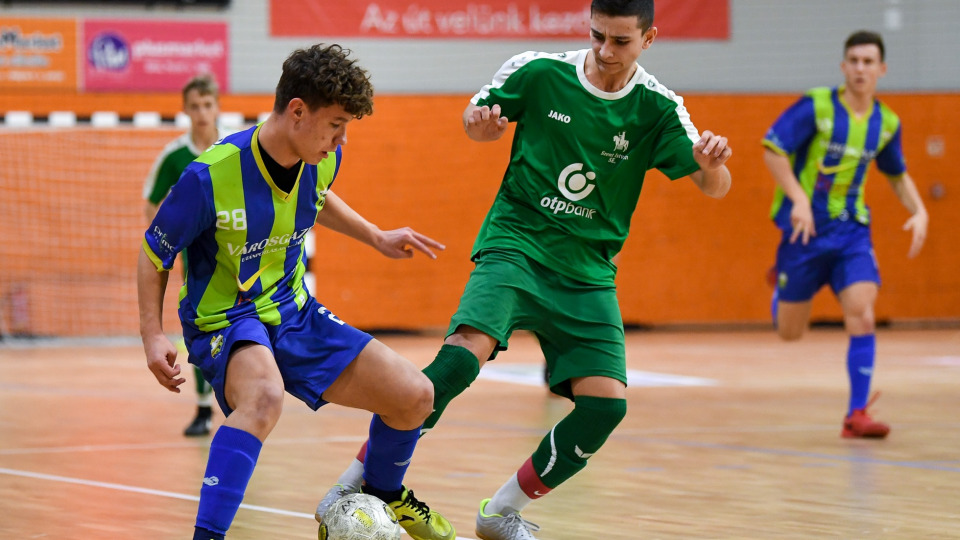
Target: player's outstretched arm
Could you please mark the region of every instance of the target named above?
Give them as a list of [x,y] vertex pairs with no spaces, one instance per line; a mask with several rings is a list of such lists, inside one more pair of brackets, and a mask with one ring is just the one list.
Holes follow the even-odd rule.
[[162,305],[169,272],[165,271],[158,271],[144,250],[141,249],[138,264],[137,278],[140,325],[140,331],[148,367],[161,385],[173,392],[180,393],[179,385],[185,382],[185,378],[180,377],[180,366],[176,363],[177,349],[162,331]]
[[387,231],[383,231],[362,217],[333,192],[328,192],[324,206],[317,218],[318,224],[372,246],[384,255],[391,258],[413,258],[414,250],[422,252],[434,260],[437,256],[432,249],[441,250],[445,249],[444,245],[408,227]]
[[704,131],[699,141],[693,145],[693,157],[700,166],[699,170],[689,176],[704,194],[714,198],[721,198],[725,196],[731,187],[731,176],[725,164],[732,154],[732,149],[728,146],[726,138],[715,134],[709,131]]
[[775,152],[767,148],[764,152],[764,161],[778,186],[783,190],[785,194],[793,203],[790,219],[793,227],[789,243],[794,243],[799,237],[803,245],[807,245],[811,236],[817,235],[810,200],[794,174],[788,157]]
[[911,215],[904,225],[903,230],[912,231],[912,239],[908,257],[913,258],[919,254],[924,244],[927,232],[929,219],[927,211],[914,182],[907,172],[900,176],[888,178],[899,200]]
[[499,105],[495,105],[491,108],[486,106],[481,107],[470,103],[466,108],[463,114],[463,122],[465,133],[473,140],[480,142],[488,142],[497,140],[505,133],[509,121],[507,117],[501,115],[501,109]]

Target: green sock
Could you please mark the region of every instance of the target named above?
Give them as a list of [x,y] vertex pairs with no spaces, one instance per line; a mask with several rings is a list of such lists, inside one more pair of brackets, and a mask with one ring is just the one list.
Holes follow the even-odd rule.
[[425,421],[421,431],[421,435],[432,429],[451,400],[464,391],[477,377],[479,373],[479,363],[477,357],[466,348],[459,346],[444,344],[431,364],[424,368],[423,373],[434,383],[434,410]]
[[587,459],[599,449],[626,414],[626,400],[588,396],[576,396],[574,409],[553,428],[542,441],[532,456],[532,463],[534,468],[544,485],[552,489],[558,486],[584,468],[587,463]]

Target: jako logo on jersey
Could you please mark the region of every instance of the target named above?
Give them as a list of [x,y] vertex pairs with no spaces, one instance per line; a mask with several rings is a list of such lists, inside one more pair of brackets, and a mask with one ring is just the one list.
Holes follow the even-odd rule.
[[303,240],[312,227],[308,227],[295,232],[291,234],[286,234],[273,236],[255,243],[246,242],[243,246],[226,243],[231,256],[236,256],[240,255],[245,256],[257,253],[264,250],[268,247],[277,246],[281,246],[281,249],[286,249],[287,247],[299,245]]
[[559,113],[553,110],[551,110],[548,115],[549,118],[559,121],[566,124],[569,124],[571,120],[570,116]]

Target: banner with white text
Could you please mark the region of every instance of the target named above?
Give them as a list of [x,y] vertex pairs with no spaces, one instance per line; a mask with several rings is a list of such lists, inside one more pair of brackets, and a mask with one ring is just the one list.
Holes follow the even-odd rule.
[[45,90],[54,89],[58,90],[75,91],[77,86],[76,47],[77,23],[71,19],[51,19],[7,18],[0,22],[0,90],[20,91]]
[[[270,32],[273,37],[330,37],[459,39],[587,39],[589,34],[590,2],[583,0],[474,0],[392,0],[343,2],[334,0],[270,0]],[[728,40],[730,35],[729,0],[657,0],[654,26],[658,28],[658,39],[709,40]]]
[[179,91],[192,76],[202,73],[208,73],[214,76],[223,92],[229,92],[229,42],[226,22],[106,20],[87,20],[83,22],[82,60],[85,91]]

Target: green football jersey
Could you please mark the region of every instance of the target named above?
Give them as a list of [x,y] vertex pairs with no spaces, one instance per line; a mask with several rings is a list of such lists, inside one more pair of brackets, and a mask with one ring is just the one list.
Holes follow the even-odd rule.
[[478,106],[499,104],[504,116],[517,123],[509,162],[499,192],[479,232],[473,251],[474,257],[483,249],[503,248],[516,249],[564,275],[591,284],[612,284],[617,270],[611,259],[620,251],[627,236],[647,170],[657,168],[672,180],[698,171],[691,146],[700,138],[680,98],[640,67],[622,90],[612,93],[599,90],[586,80],[584,64],[590,49],[557,54],[528,52],[513,57],[499,69],[491,84],[485,86],[471,100]]
[[[144,184],[143,197],[154,205],[159,205],[167,195],[189,163],[196,159],[205,149],[195,147],[192,141],[190,133],[186,132],[166,145],[154,162]],[[225,134],[221,131],[217,138],[222,138]]]

